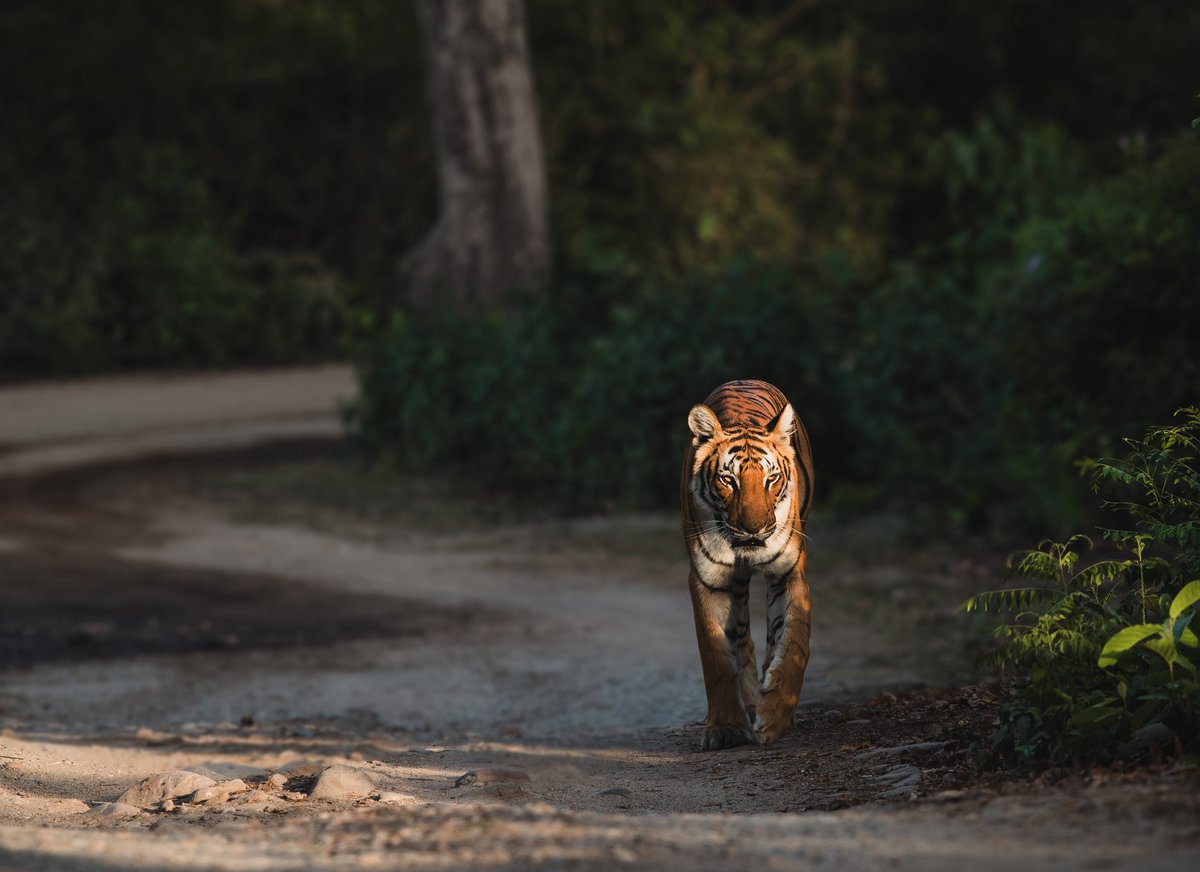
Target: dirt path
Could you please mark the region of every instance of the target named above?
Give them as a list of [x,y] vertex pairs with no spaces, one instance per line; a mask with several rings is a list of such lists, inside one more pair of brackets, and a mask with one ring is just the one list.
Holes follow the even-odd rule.
[[[703,702],[675,525],[669,516],[495,521],[504,506],[468,506],[350,474],[322,448],[282,449],[278,438],[313,436],[312,430],[270,430],[270,450],[113,467],[96,461],[135,460],[142,451],[108,453],[107,445],[153,444],[150,455],[244,446],[214,425],[245,434],[305,419],[327,434],[344,372],[318,371],[208,379],[201,393],[187,394],[178,382],[120,391],[110,382],[0,391],[0,440],[20,462],[0,491],[0,869],[600,868],[689,864],[699,869],[828,863],[835,868],[1012,868],[1174,868],[1200,858],[1195,780],[1185,775],[1064,781],[1052,787],[968,786],[967,741],[991,710],[976,690],[898,699],[887,693],[950,680],[962,638],[952,606],[985,570],[957,556],[908,553],[882,529],[814,529],[814,659],[796,727],[775,746],[706,754],[697,751]],[[221,783],[239,776],[245,789],[224,798],[128,812],[107,805],[147,775],[181,768],[202,771]],[[312,798],[314,778],[336,763],[369,780],[370,790]],[[72,453],[53,458],[32,443],[40,415]],[[204,413],[203,393],[220,399],[219,413]]]
[[338,405],[354,394],[352,370],[343,364],[319,367],[220,374],[124,376],[17,386],[0,387],[0,476],[11,478],[128,460],[200,451],[233,450],[281,440],[337,438],[341,433]]

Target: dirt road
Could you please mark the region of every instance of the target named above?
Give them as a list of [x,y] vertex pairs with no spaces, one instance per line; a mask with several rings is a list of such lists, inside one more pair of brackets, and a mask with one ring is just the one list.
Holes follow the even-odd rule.
[[[814,657],[797,726],[774,747],[698,752],[703,700],[675,521],[662,515],[577,519],[535,517],[420,482],[384,481],[353,471],[335,455],[336,402],[349,388],[345,369],[195,379],[115,380],[0,391],[0,665],[0,869],[660,868],[685,863],[698,869],[827,864],[834,868],[1176,868],[1200,858],[1196,780],[1187,773],[1066,779],[1055,785],[972,785],[966,744],[989,714],[990,701],[974,689],[895,698],[921,685],[943,686],[957,678],[964,630],[952,606],[988,575],[986,560],[949,553],[910,553],[884,528],[813,525]],[[214,781],[215,792],[111,805],[144,777],[188,769]]]

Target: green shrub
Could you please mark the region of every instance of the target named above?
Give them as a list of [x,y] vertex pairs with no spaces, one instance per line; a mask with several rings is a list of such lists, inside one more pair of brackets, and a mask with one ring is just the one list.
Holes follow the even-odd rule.
[[13,202],[0,207],[0,226],[11,230],[0,234],[0,283],[8,291],[0,300],[0,376],[166,366],[195,367],[282,363],[333,357],[340,353],[347,326],[351,297],[349,288],[316,258],[269,251],[239,252],[221,226],[208,189],[177,148],[144,150],[137,168],[118,184],[96,185],[94,200],[83,211],[66,213],[43,191],[22,188]]
[[832,426],[829,374],[834,353],[824,329],[826,301],[783,268],[741,267],[704,278],[652,282],[636,277],[592,276],[535,300],[519,311],[478,316],[398,317],[365,348],[359,362],[362,393],[349,418],[366,451],[410,467],[467,469],[490,483],[534,489],[580,507],[663,505],[675,501],[688,409],[724,380],[748,377],[767,378],[790,394],[818,443]]
[[1018,134],[1001,123],[983,122],[971,135],[954,135],[933,151],[931,174],[944,186],[949,233],[893,267],[883,282],[861,290],[848,345],[843,399],[856,426],[857,468],[869,473],[885,492],[931,508],[938,521],[947,516],[978,526],[995,523],[1026,528],[1068,524],[1082,511],[1071,468],[1074,457],[1111,452],[1107,433],[1136,431],[1191,400],[1200,376],[1200,359],[1192,349],[1200,328],[1200,296],[1194,292],[1200,254],[1200,141],[1191,135],[1169,143],[1157,156],[1131,152],[1120,172],[1097,182],[1078,152],[1052,129]]
[[1044,543],[1011,563],[1011,575],[1034,584],[981,594],[967,601],[966,610],[1009,612],[1014,618],[996,629],[997,646],[984,661],[1019,676],[1010,700],[1001,710],[1000,726],[992,738],[992,757],[1008,763],[1072,759],[1111,759],[1120,744],[1148,725],[1164,723],[1190,751],[1200,738],[1200,685],[1197,681],[1200,642],[1191,626],[1200,590],[1200,409],[1183,409],[1183,423],[1151,430],[1142,440],[1126,440],[1131,452],[1126,458],[1090,464],[1095,485],[1120,491],[1120,498],[1105,504],[1120,511],[1132,529],[1105,529],[1104,536],[1121,555],[1078,568],[1079,555],[1093,546],[1091,540],[1080,534],[1063,543]]
[[[219,0],[199,6],[120,0],[101,5],[73,0],[48,4],[20,0],[6,6],[0,80],[16,84],[5,91],[6,127],[0,162],[0,379],[127,368],[250,365],[301,361],[340,356],[350,306],[369,277],[391,273],[398,252],[427,226],[433,179],[413,168],[427,157],[428,123],[421,112],[420,51],[413,9],[375,2],[348,7],[318,0],[271,4]],[[396,152],[422,156],[409,163],[394,158]]]
[[1200,303],[1192,280],[1200,268],[1200,144],[1189,138],[1170,143],[1157,156],[1131,155],[1118,175],[1094,182],[1083,157],[1052,128],[1016,133],[1002,118],[934,148],[930,172],[942,185],[956,231],[894,266],[879,284],[829,266],[738,266],[676,279],[654,278],[620,260],[605,262],[506,313],[419,318],[405,314],[360,355],[364,394],[353,420],[366,451],[414,466],[466,467],[487,479],[549,494],[580,507],[670,505],[687,406],[729,378],[760,377],[775,382],[792,397],[813,438],[823,503],[848,509],[903,504],[907,519],[928,531],[949,521],[976,527],[1069,529],[1085,514],[1073,459],[1112,451],[1108,432],[1134,432],[1187,400],[1200,378],[1200,361],[1190,347],[1200,330]]

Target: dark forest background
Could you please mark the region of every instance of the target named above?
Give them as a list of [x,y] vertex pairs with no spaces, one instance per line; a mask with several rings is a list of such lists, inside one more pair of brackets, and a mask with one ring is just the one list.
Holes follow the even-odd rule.
[[437,190],[420,29],[410,4],[367,0],[219,0],[190,4],[129,0],[14,2],[0,10],[0,377],[6,380],[130,369],[249,366],[354,357],[365,389],[349,419],[367,456],[406,469],[447,465],[499,487],[539,494],[578,508],[668,505],[675,500],[686,409],[726,378],[766,377],[790,394],[813,438],[822,504],[845,512],[897,504],[914,520],[1063,529],[1075,526],[1088,499],[1072,465],[1082,456],[1106,454],[1197,398],[1200,369],[1200,149],[1194,131],[1200,5],[1166,1],[957,3],[910,0],[673,3],[666,0],[527,0],[525,7],[550,195],[553,277],[517,304],[482,312],[412,310],[397,279],[397,264],[434,222]]

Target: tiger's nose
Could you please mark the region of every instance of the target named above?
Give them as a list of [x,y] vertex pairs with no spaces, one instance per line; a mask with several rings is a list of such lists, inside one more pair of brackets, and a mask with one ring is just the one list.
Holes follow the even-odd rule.
[[755,540],[764,541],[772,535],[776,528],[775,522],[771,522],[754,531],[749,530],[730,524],[729,529],[732,536],[738,540]]

